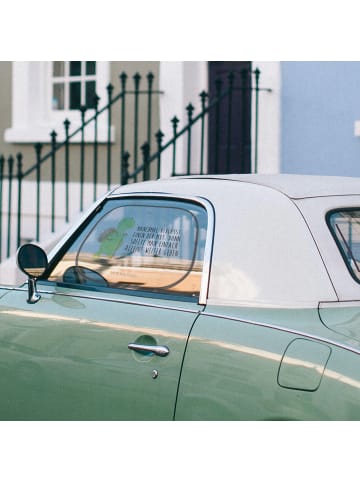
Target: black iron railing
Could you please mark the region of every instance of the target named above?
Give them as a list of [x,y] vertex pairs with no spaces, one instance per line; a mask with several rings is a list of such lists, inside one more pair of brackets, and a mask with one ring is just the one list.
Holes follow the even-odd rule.
[[[219,142],[218,135],[222,127],[219,112],[222,103],[228,102],[227,119],[227,130],[226,161],[223,173],[229,172],[233,130],[232,121],[232,100],[235,89],[245,93],[249,91],[254,93],[253,101],[254,105],[254,152],[253,165],[249,172],[258,173],[258,147],[259,125],[259,95],[261,91],[271,92],[271,89],[260,87],[260,70],[246,71],[241,72],[243,84],[239,87],[234,87],[234,74],[230,72],[226,83],[219,79],[216,83],[216,94],[209,100],[209,94],[204,91],[199,94],[200,100],[200,112],[194,115],[195,108],[191,103],[186,106],[187,118],[184,127],[178,130],[179,120],[176,116],[171,119],[172,129],[172,138],[163,144],[164,135],[160,130],[155,134],[156,142],[152,151],[148,141],[141,146],[142,154],[142,164],[138,166],[134,163],[134,169],[130,171],[130,152],[125,152],[123,158],[121,184],[150,179],[150,166],[156,163],[155,177],[159,178],[161,174],[162,156],[165,151],[172,150],[172,161],[171,176],[198,174],[203,175],[207,169],[205,154],[206,147],[211,147],[210,142],[206,143],[206,123],[210,113],[214,112],[215,126],[215,142],[211,144],[215,147],[215,167],[218,163],[218,150]],[[180,138],[186,137],[186,169],[180,172],[176,166],[177,154],[177,144]],[[194,152],[192,139],[195,126],[199,127],[200,142],[197,143],[199,148],[198,152]],[[198,160],[198,170],[194,171],[193,159]],[[253,77],[253,83],[248,81]]]
[[[70,203],[71,199],[70,184],[76,180],[79,185],[78,211],[84,211],[84,187],[90,177],[93,188],[92,201],[98,197],[99,175],[101,171],[101,184],[106,186],[108,191],[112,185],[121,183],[121,174],[116,177],[115,172],[121,172],[122,159],[125,158],[129,110],[132,110],[133,121],[131,126],[132,134],[129,142],[133,142],[132,159],[136,168],[139,154],[140,112],[147,122],[147,141],[151,143],[151,134],[154,121],[154,97],[162,93],[154,88],[154,74],[150,72],[144,79],[139,73],[134,75],[130,87],[127,74],[123,72],[120,76],[120,93],[113,95],[114,88],[113,84],[108,84],[106,104],[100,110],[99,105],[100,98],[96,95],[91,115],[87,118],[87,110],[85,106],[80,108],[80,127],[71,130],[71,122],[66,118],[64,122],[64,140],[58,143],[59,132],[51,131],[48,144],[36,143],[34,147],[35,162],[24,170],[24,156],[20,153],[6,157],[0,154],[0,262],[11,255],[22,241],[22,224],[24,216],[24,204],[23,193],[24,181],[32,179],[35,184],[35,199],[34,216],[35,228],[34,239],[39,242],[41,233],[42,208],[46,202],[48,210],[50,203],[51,232],[55,232],[56,227],[57,211],[61,208],[65,222],[70,222]],[[118,115],[120,119],[119,145],[121,151],[114,154],[115,146],[113,142],[112,127],[114,115]],[[106,116],[107,140],[99,143],[99,116]],[[66,186],[61,200],[62,206],[56,206],[56,190],[60,181]],[[50,193],[43,200],[41,187],[45,180],[51,184]],[[93,128],[93,138],[91,144],[85,140],[85,133],[88,126]],[[74,165],[78,165],[78,171],[75,176],[71,174],[71,167],[74,174]],[[119,113],[115,112],[116,104],[120,106]],[[42,172],[46,169],[47,173]]]
[[[124,184],[160,177],[164,153],[169,153],[168,157],[171,161],[170,174],[173,176],[185,174],[202,174],[208,171],[206,153],[210,145],[207,136],[207,125],[210,113],[214,113],[215,125],[215,134],[221,129],[220,120],[216,112],[222,103],[228,102],[229,130],[227,137],[228,147],[227,152],[230,157],[230,146],[232,142],[231,115],[234,90],[233,74],[229,74],[227,82],[217,81],[216,93],[210,97],[205,91],[200,93],[200,110],[196,115],[194,106],[190,103],[186,108],[186,118],[184,127],[179,128],[180,121],[175,115],[171,120],[171,138],[164,143],[164,134],[159,130],[153,135],[153,107],[154,95],[162,93],[153,88],[154,75],[150,72],[147,76],[145,89],[141,89],[141,83],[144,79],[137,73],[133,78],[133,88],[129,90],[127,74],[120,74],[120,91],[115,97],[113,93],[114,87],[110,84],[107,88],[107,104],[99,110],[99,96],[95,100],[95,112],[87,120],[85,107],[80,108],[81,126],[70,133],[71,124],[67,118],[64,122],[64,141],[57,142],[59,132],[51,131],[48,151],[44,153],[44,145],[40,143],[34,145],[35,163],[24,170],[24,159],[22,153],[6,158],[0,155],[0,261],[11,256],[24,240],[23,234],[24,208],[29,203],[24,198],[24,181],[32,178],[35,189],[31,196],[35,201],[33,206],[35,229],[33,239],[39,242],[41,233],[45,234],[43,226],[45,204],[50,218],[50,231],[55,233],[59,209],[66,223],[70,222],[70,201],[74,204],[74,193],[70,192],[70,184],[74,184],[74,178],[70,171],[75,163],[78,168],[76,179],[78,190],[77,212],[82,212],[89,199],[85,200],[84,187],[92,185],[92,202],[99,194],[98,189],[100,184],[108,190],[115,184]],[[260,70],[254,70],[242,74],[246,82],[239,90],[251,90],[255,107],[254,152],[253,172],[257,172],[258,154],[258,116],[259,94],[263,89],[259,86]],[[114,105],[120,103],[120,120],[119,147],[117,169],[113,151],[114,147],[111,128],[114,116]],[[102,114],[107,117],[107,141],[100,144],[98,136],[99,118]],[[181,159],[185,169],[179,170],[177,149],[180,139],[185,140],[185,159]],[[88,125],[93,125],[93,140],[90,145],[85,140],[85,130]],[[130,125],[127,121],[127,101],[132,98],[133,119]],[[146,119],[146,142],[140,143],[140,130],[144,132],[139,118]],[[44,181],[43,171],[46,166],[47,172],[46,180],[50,190],[44,195],[42,188]],[[132,144],[131,149],[126,147],[126,129],[131,129]],[[60,182],[64,185],[60,202],[56,194]],[[198,151],[194,153],[193,142],[196,131]],[[194,158],[198,161],[194,172]],[[140,106],[140,100],[145,101],[145,106]],[[113,174],[118,171],[118,178]]]

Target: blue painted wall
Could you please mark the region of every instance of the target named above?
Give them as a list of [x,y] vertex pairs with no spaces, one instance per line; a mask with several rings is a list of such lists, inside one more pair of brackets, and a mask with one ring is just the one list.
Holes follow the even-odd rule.
[[281,62],[281,69],[282,94],[281,102],[281,172],[332,175],[360,176],[360,137],[354,137],[354,122],[360,119],[360,62]]

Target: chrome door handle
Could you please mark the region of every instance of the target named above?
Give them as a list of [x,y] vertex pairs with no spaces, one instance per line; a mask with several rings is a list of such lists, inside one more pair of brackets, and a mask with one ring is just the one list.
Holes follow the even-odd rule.
[[158,356],[163,357],[167,356],[168,355],[170,351],[168,347],[167,346],[155,345],[145,345],[133,343],[130,343],[128,346],[129,349],[138,352],[150,352]]

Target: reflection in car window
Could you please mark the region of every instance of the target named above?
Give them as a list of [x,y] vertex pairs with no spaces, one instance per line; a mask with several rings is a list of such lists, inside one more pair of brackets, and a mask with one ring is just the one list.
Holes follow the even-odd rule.
[[356,281],[360,282],[360,209],[345,209],[334,211],[328,214],[328,223],[332,233],[350,272]]
[[161,199],[109,199],[102,208],[82,231],[50,273],[49,281],[91,285],[95,286],[135,290],[143,290],[162,293],[174,293],[187,296],[199,296],[207,226],[207,214],[203,207],[194,203]]

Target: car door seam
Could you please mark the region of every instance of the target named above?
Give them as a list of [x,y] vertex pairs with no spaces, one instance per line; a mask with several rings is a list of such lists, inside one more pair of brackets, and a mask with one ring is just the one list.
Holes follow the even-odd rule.
[[173,416],[173,420],[175,420],[176,414],[177,404],[180,387],[181,380],[183,368],[185,358],[188,345],[192,331],[198,319],[203,312],[202,310],[197,313],[197,314],[190,328],[187,338],[183,353],[179,374],[177,387],[175,399],[174,409]]

